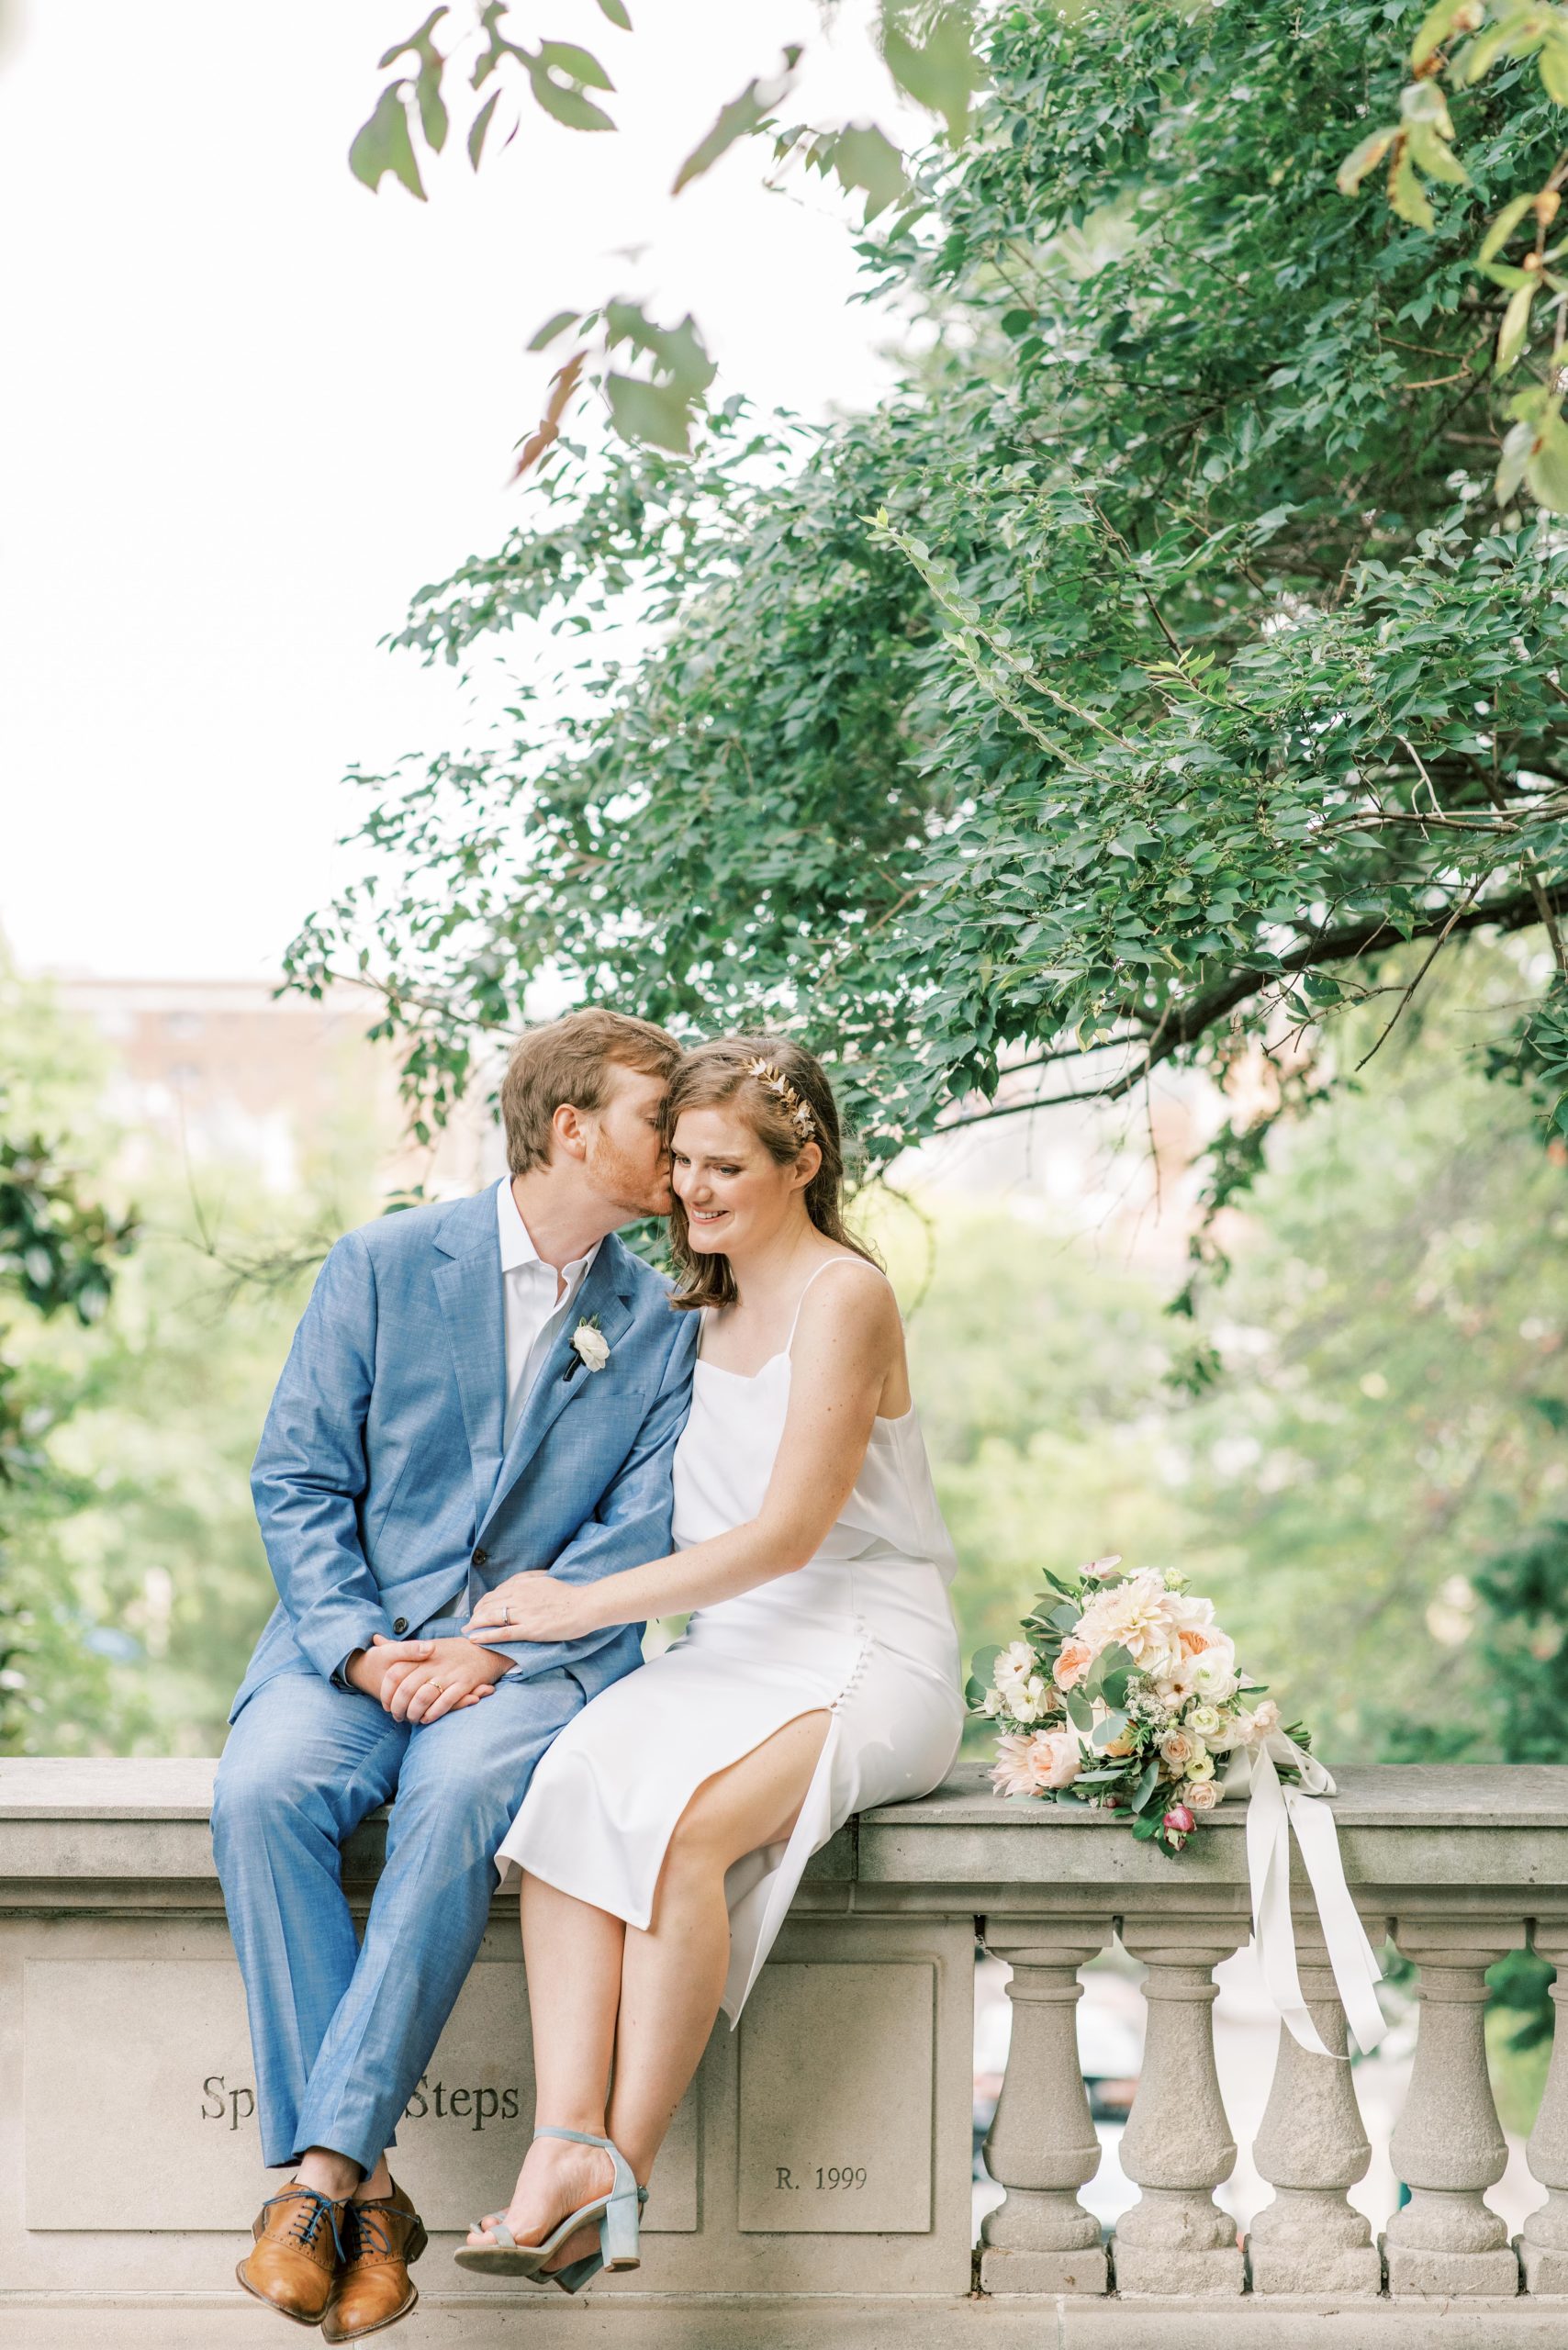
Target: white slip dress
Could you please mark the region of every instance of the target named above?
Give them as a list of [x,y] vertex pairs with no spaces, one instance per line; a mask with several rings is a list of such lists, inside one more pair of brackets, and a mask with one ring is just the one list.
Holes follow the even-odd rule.
[[[931,1792],[952,1766],[963,1728],[958,1637],[946,1593],[956,1564],[913,1406],[900,1417],[876,1419],[860,1474],[838,1518],[812,1561],[745,1593],[696,1611],[674,1645],[594,1697],[548,1748],[496,1860],[504,1882],[513,1866],[645,1930],[671,1834],[698,1787],[802,1714],[828,1711],[828,1734],[791,1835],[735,1863],[726,1876],[732,1955],[721,2006],[734,2026],[786,1914],[808,1859],[856,1812]],[[674,1456],[674,1545],[683,1550],[759,1515],[786,1421],[794,1326],[784,1348],[752,1376],[730,1372],[697,1355],[691,1413]],[[832,1259],[811,1277],[858,1260]]]

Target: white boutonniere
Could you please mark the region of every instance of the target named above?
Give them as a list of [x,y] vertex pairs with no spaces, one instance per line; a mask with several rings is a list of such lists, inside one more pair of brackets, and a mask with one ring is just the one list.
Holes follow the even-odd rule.
[[599,1326],[598,1315],[579,1321],[572,1334],[570,1343],[583,1363],[590,1372],[598,1372],[607,1367],[610,1358],[610,1348]]

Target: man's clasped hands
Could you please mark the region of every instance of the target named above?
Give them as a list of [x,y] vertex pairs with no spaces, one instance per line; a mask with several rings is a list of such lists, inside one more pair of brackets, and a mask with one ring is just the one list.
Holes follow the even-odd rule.
[[480,1600],[464,1635],[421,1639],[394,1639],[376,1633],[370,1648],[355,1652],[343,1670],[350,1684],[377,1700],[393,1718],[426,1726],[445,1715],[479,1703],[512,1668],[513,1660],[491,1643],[572,1639],[589,1628],[588,1594],[554,1582],[546,1572],[534,1571],[510,1578]]

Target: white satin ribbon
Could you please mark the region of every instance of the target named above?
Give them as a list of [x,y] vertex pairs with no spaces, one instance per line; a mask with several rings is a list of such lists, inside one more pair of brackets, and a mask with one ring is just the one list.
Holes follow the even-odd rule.
[[[1223,1781],[1226,1796],[1247,1795],[1246,1841],[1255,1944],[1269,1993],[1292,2037],[1312,2053],[1333,2055],[1317,2032],[1301,1986],[1290,1900],[1290,1837],[1294,1829],[1312,1889],[1329,1962],[1350,2031],[1363,2053],[1374,2047],[1387,2030],[1375,1991],[1382,1973],[1347,1886],[1332,1813],[1314,1797],[1335,1793],[1335,1783],[1323,1765],[1282,1732],[1273,1732],[1257,1747],[1234,1751]],[[1282,1785],[1276,1765],[1294,1764],[1301,1776],[1301,1786]]]

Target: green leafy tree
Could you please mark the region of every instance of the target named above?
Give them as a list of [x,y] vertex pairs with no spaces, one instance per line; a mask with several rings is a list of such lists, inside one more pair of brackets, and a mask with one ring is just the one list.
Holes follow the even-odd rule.
[[1156,1280],[1063,1230],[1030,1222],[999,1205],[930,1203],[917,1229],[903,1204],[881,1203],[870,1225],[908,1315],[912,1373],[942,1505],[960,1562],[953,1596],[966,1657],[986,1642],[1012,1639],[1045,1567],[1065,1569],[1113,1549],[1141,1563],[1179,1563],[1193,1539],[1182,1485],[1163,1472],[1180,1444],[1179,1412],[1166,1381],[1173,1345]]
[[[134,1216],[115,1214],[91,1197],[92,1175],[73,1162],[69,1142],[36,1128],[26,1071],[13,1068],[9,1085],[0,1086],[0,1754],[22,1748],[44,1703],[39,1675],[39,1627],[8,1538],[50,1484],[48,1440],[74,1407],[79,1396],[72,1384],[37,1374],[16,1351],[25,1330],[62,1316],[88,1331],[99,1324],[109,1303],[117,1260],[129,1253],[137,1233]],[[14,1017],[15,983],[0,969],[0,1016]]]
[[[1544,1709],[1529,1729],[1518,1668],[1501,1672],[1495,1640],[1524,1599],[1497,1566],[1568,1504],[1560,1418],[1568,1396],[1568,1207],[1559,1162],[1530,1148],[1528,1104],[1487,1083],[1479,1044],[1520,989],[1518,961],[1496,952],[1439,979],[1426,1012],[1400,1032],[1355,1089],[1343,1089],[1316,1118],[1279,1136],[1252,1192],[1228,1281],[1201,1303],[1197,1328],[1216,1350],[1219,1380],[1183,1416],[1191,1467],[1186,1499],[1211,1584],[1246,1657],[1317,1730],[1323,1751],[1350,1760],[1538,1759]],[[1522,1665],[1537,1630],[1524,1612],[1511,1639]],[[1357,1015],[1363,1036],[1378,1015]]]
[[[1434,190],[1450,217],[1461,218],[1473,183],[1456,150],[1456,125],[1442,87],[1445,80],[1459,104],[1464,140],[1477,129],[1484,139],[1517,91],[1538,112],[1540,98],[1557,109],[1558,139],[1568,121],[1568,9],[1528,0],[1439,0],[1421,19],[1408,55],[1413,78],[1400,93],[1397,118],[1365,134],[1340,167],[1338,185],[1349,196],[1386,159],[1388,202],[1400,219],[1425,229],[1435,226]],[[1506,403],[1511,427],[1504,441],[1494,487],[1499,505],[1511,504],[1523,483],[1542,507],[1568,512],[1568,427],[1562,420],[1568,282],[1561,264],[1568,246],[1553,238],[1568,163],[1566,149],[1545,169],[1522,169],[1523,191],[1510,194],[1489,226],[1473,259],[1476,271],[1506,296],[1492,353],[1496,379],[1522,371],[1523,380]],[[1468,93],[1494,73],[1498,80],[1491,107],[1476,108]],[[1492,200],[1501,192],[1494,172],[1484,173]]]
[[[0,1751],[37,1753],[217,1752],[232,1692],[275,1595],[251,1504],[248,1472],[269,1397],[317,1265],[335,1235],[375,1211],[364,1173],[376,1156],[366,1055],[348,1047],[331,1120],[311,1136],[297,1194],[274,1198],[244,1162],[190,1165],[172,1147],[159,1159],[139,1136],[136,1221],[116,1207],[125,1139],[103,1111],[106,1052],[89,1025],[55,1007],[46,990],[0,973],[0,1006],[10,1088],[0,1152],[0,1357],[12,1375],[0,1392]],[[52,1139],[47,1158],[20,1142],[35,1126]]]
[[[1135,1],[1067,20],[1041,0],[1008,0],[986,17],[988,93],[961,152],[941,146],[912,165],[924,205],[864,237],[868,293],[890,292],[939,332],[902,391],[873,413],[809,433],[727,403],[711,413],[691,459],[552,449],[529,526],[416,599],[403,646],[461,665],[518,628],[554,677],[525,679],[502,738],[364,781],[364,878],[305,926],[289,961],[304,988],[343,971],[382,987],[418,1119],[439,1119],[468,1081],[483,1031],[511,1026],[536,976],[695,1029],[783,1024],[834,1060],[878,1164],[917,1137],[1046,1099],[1126,1095],[1167,1060],[1225,1068],[1259,1043],[1292,1069],[1300,1040],[1359,1004],[1376,1010],[1365,1053],[1476,935],[1535,932],[1560,977],[1494,1059],[1534,1087],[1544,1127],[1564,1114],[1558,1038],[1568,884],[1568,770],[1562,748],[1568,553],[1539,517],[1494,513],[1486,492],[1506,417],[1481,351],[1493,334],[1462,220],[1401,229],[1337,194],[1333,173],[1363,115],[1397,89],[1372,0],[1185,12]],[[1555,149],[1551,100],[1480,88],[1470,170],[1483,193],[1540,178]]]

